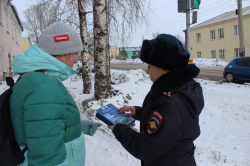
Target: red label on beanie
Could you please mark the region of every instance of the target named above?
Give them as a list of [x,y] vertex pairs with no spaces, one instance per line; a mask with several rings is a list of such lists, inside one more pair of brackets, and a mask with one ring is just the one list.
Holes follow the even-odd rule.
[[69,39],[68,35],[61,35],[59,36],[54,36],[55,43],[56,42],[69,41]]

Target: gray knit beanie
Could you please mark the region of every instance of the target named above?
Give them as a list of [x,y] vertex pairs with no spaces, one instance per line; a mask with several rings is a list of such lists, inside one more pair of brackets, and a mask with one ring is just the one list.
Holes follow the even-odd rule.
[[81,52],[83,49],[82,42],[80,36],[77,32],[77,31],[72,28],[69,25],[62,22],[55,22],[49,26],[43,31],[39,37],[38,47],[42,49],[44,51],[51,55],[62,55]]

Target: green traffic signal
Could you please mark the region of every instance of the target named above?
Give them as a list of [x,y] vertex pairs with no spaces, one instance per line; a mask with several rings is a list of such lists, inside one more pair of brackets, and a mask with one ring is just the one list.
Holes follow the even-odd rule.
[[192,8],[194,9],[198,9],[201,2],[201,0],[192,0],[191,3]]

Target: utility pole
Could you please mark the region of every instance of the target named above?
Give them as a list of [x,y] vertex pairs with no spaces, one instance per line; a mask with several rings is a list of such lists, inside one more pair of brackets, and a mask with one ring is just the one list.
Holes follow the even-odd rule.
[[187,42],[187,48],[186,48],[189,53],[190,49],[190,0],[186,0],[188,1],[185,3],[187,3],[186,10],[186,35],[187,39],[186,44]]
[[240,51],[240,57],[244,57],[245,55],[245,51],[244,36],[243,26],[242,13],[242,0],[238,0],[237,3],[238,1],[238,19],[239,35]]

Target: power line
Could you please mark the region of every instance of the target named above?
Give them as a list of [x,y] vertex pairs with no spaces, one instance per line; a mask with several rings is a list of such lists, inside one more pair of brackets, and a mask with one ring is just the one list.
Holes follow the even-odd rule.
[[[217,4],[212,3],[205,6],[201,6],[200,9],[199,11],[198,9],[198,18],[202,20],[205,16],[211,16],[210,20],[212,18],[224,13],[227,12],[234,11],[229,9],[231,8],[235,7],[236,10],[237,8],[237,1],[233,0],[229,0],[231,1],[229,3],[228,0],[222,0],[218,2],[215,3]],[[145,32],[145,33],[135,33],[134,38],[141,38],[142,36],[142,34],[145,36],[149,36],[154,32],[165,31],[162,29],[171,29],[173,29],[169,27],[175,26],[175,29],[181,29],[183,26],[183,31],[186,27],[185,26],[185,21],[186,19],[184,13],[182,16],[180,12],[180,15],[176,17],[166,19],[162,20],[159,22],[154,23],[154,26]],[[157,10],[161,9],[165,7],[165,5],[162,5],[162,7],[155,9]],[[176,23],[180,23],[181,21],[183,24],[176,25]],[[250,1],[250,0],[244,0],[249,2],[246,3],[249,3]],[[221,13],[218,12],[223,11],[224,11],[226,12]],[[200,22],[203,22],[210,19],[205,20]],[[219,13],[215,15],[213,14],[215,13]],[[229,10],[226,11],[224,10],[227,9]],[[140,31],[142,32],[144,30]],[[202,12],[201,10],[202,8]]]
[[[165,21],[159,24],[155,24],[158,26],[153,25],[155,26],[152,28],[153,31],[162,27],[169,26],[176,26],[176,23],[184,22],[183,23],[185,26],[185,22],[186,18],[182,18],[174,21]],[[198,18],[201,18],[202,16],[206,16],[208,15],[214,11],[218,10],[217,9],[216,7],[215,9],[211,10],[212,11],[208,13],[202,12],[200,13]],[[222,9],[226,9],[228,6],[223,7],[225,8],[220,8]],[[215,15],[214,17],[216,17]],[[171,20],[173,20],[172,18]]]
[[[217,4],[211,3],[213,4],[207,5],[207,6],[202,8],[203,12],[205,8],[205,11],[207,7],[208,9],[211,5],[214,9],[213,5],[214,6],[218,7],[216,8],[221,8],[221,6],[225,7],[224,3],[225,5],[225,2],[223,1],[227,1],[229,0],[222,0],[222,1],[215,3]],[[238,5],[236,3],[232,2],[231,3],[231,4],[227,2],[227,4],[226,2],[227,6],[233,4]],[[172,18],[169,20],[175,19],[180,17],[182,16],[180,16]],[[163,7],[158,8],[157,10],[163,8],[165,8],[164,4],[163,6],[162,4]],[[169,21],[168,19],[164,21]],[[181,15],[181,13],[179,14]],[[161,20],[163,21],[165,20]]]

